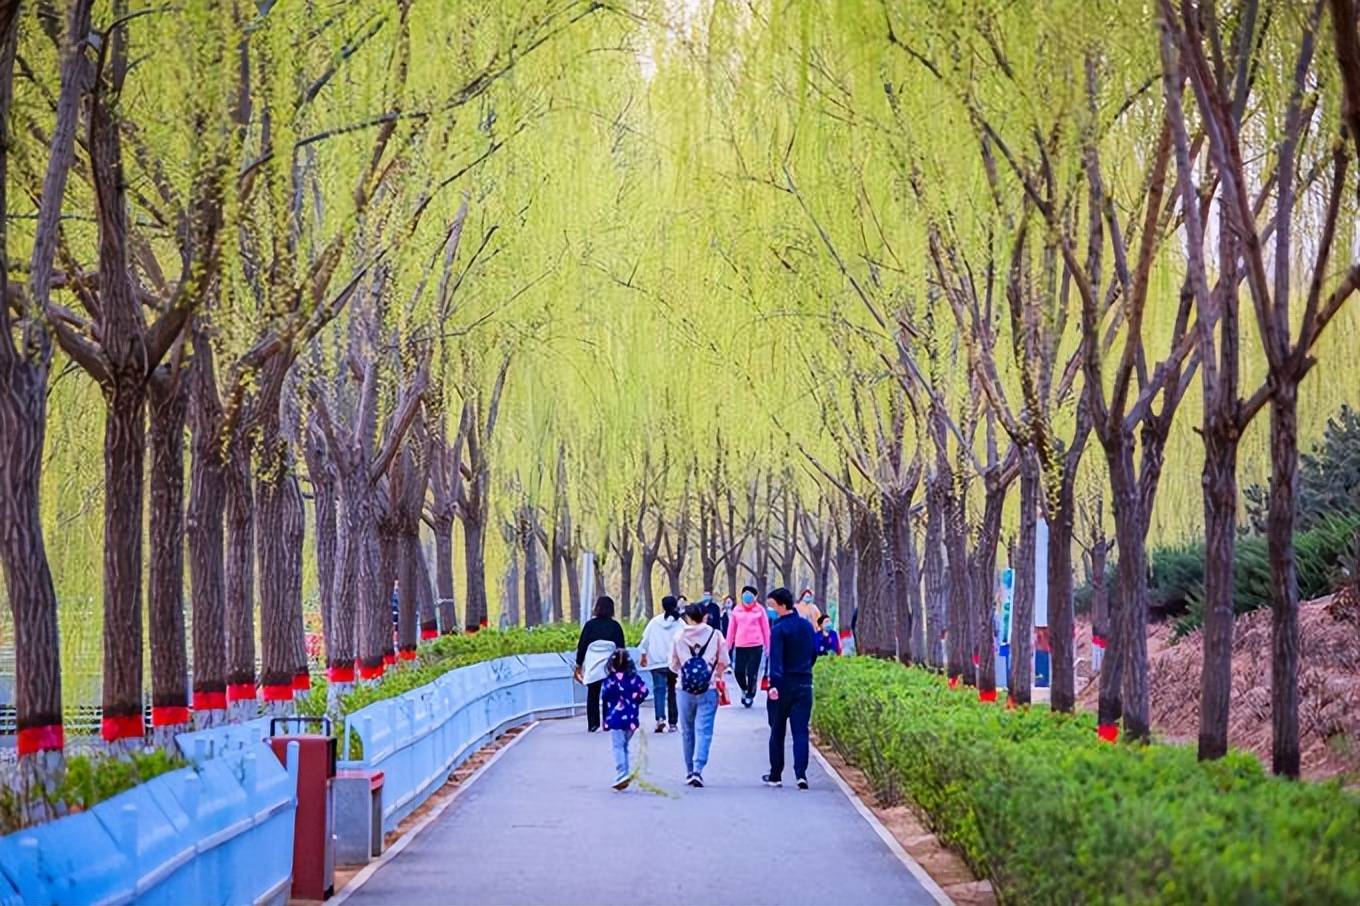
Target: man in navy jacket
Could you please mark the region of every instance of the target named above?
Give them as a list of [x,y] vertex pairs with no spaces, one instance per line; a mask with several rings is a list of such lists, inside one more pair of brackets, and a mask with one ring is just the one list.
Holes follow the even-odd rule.
[[813,699],[812,672],[816,657],[816,635],[811,623],[796,613],[792,592],[780,586],[769,593],[768,604],[778,614],[771,631],[769,662],[770,691],[767,695],[771,729],[769,744],[770,770],[762,779],[768,786],[782,786],[785,729],[791,725],[793,739],[794,771],[799,789],[808,789],[806,776],[809,757],[809,725]]

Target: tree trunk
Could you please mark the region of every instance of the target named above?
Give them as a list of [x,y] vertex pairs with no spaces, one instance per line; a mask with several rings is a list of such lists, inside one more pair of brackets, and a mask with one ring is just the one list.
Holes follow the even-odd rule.
[[[856,552],[848,536],[840,537],[838,529],[834,558],[838,592],[838,629],[842,632],[850,630],[855,606],[855,572]],[[732,572],[735,578],[735,567]]]
[[510,557],[504,581],[502,601],[502,622],[514,627],[519,626],[521,622],[520,611],[520,590],[519,586],[520,564],[520,547],[514,540],[512,534],[509,545]]
[[577,546],[573,544],[568,546],[564,554],[565,562],[564,566],[567,580],[570,609],[570,619],[573,624],[578,626],[581,622],[582,608],[580,577],[576,564],[577,557],[573,555],[573,549]]
[[564,583],[566,566],[565,562],[566,556],[562,546],[559,527],[555,527],[550,549],[550,592],[553,622],[561,623],[563,619],[564,609],[563,603]]
[[859,560],[857,573],[858,598],[862,604],[857,622],[856,637],[857,647],[860,653],[883,658],[893,658],[896,654],[888,612],[887,581],[884,559],[884,546],[878,521],[874,514],[865,507],[857,506],[852,517],[852,536]]
[[1137,741],[1149,738],[1147,683],[1146,626],[1147,577],[1141,498],[1133,473],[1131,439],[1123,434],[1105,446],[1113,495],[1113,511],[1119,550],[1117,607],[1114,616],[1113,650],[1102,672],[1098,718],[1102,735],[1112,739],[1114,727],[1122,717],[1126,734]]
[[681,593],[681,570],[673,563],[668,562],[663,564],[663,569],[666,575],[670,595],[678,597]]
[[1075,709],[1075,666],[1072,547],[1075,521],[1075,467],[1066,467],[1058,478],[1056,499],[1051,498],[1047,561],[1048,609],[1052,665],[1051,682],[1051,708],[1055,711],[1070,713]]
[[725,569],[728,592],[734,600],[738,600],[738,586],[739,556],[728,557],[725,563]]
[[438,638],[438,619],[436,611],[436,603],[433,593],[427,557],[418,532],[405,536],[415,562],[414,573],[416,604],[420,628],[420,637],[423,642]]
[[400,660],[415,660],[418,642],[418,628],[421,594],[419,585],[423,577],[421,569],[419,539],[403,534],[398,540],[398,551],[397,555],[400,590],[397,650]]
[[435,574],[437,597],[438,622],[441,633],[447,635],[457,632],[457,615],[454,594],[453,566],[453,521],[449,520],[436,520],[433,529],[435,545]]
[[1109,546],[1102,531],[1097,537],[1091,552],[1091,584],[1092,644],[1093,671],[1098,672],[1102,669],[1101,664],[1110,631],[1109,604],[1109,591],[1107,581],[1107,567]]
[[882,494],[882,517],[885,557],[885,588],[891,623],[894,656],[904,663],[910,663],[910,638],[914,630],[907,593],[908,589],[907,566],[908,556],[906,535],[910,497],[899,492]]
[[300,618],[304,531],[303,498],[289,461],[291,456],[284,441],[276,440],[263,449],[256,498],[259,530],[257,534],[258,565],[260,572],[260,631],[262,666],[260,680],[266,711],[272,716],[286,716],[291,710],[293,686],[298,670],[294,637],[294,620]]
[[16,356],[0,356],[0,526],[0,555],[14,630],[17,754],[26,762],[44,759],[55,761],[51,773],[58,773],[64,742],[57,600],[43,538],[40,503],[42,456],[44,446],[48,368],[45,362],[29,360]]
[[1271,674],[1272,736],[1272,770],[1278,775],[1297,779],[1300,771],[1298,671],[1299,667],[1298,589],[1293,537],[1296,508],[1298,451],[1297,444],[1297,384],[1291,376],[1285,375],[1278,380],[1271,402],[1270,434],[1272,469],[1267,527],[1267,542],[1271,571],[1272,617],[1272,669]]
[[[404,559],[404,547],[395,522],[395,517],[390,515],[390,503],[377,522],[377,558],[378,570],[373,595],[374,606],[381,607],[384,616],[383,629],[380,635],[383,664],[390,667],[397,662],[395,637],[400,632],[404,645],[409,636],[410,651],[414,651],[416,633],[415,624],[416,609],[413,591],[400,583]],[[398,606],[397,626],[393,626],[390,604],[394,592],[397,596]],[[377,631],[376,617],[373,630]]]
[[943,517],[947,562],[947,577],[948,591],[946,672],[951,681],[974,685],[976,681],[972,665],[973,645],[972,618],[970,612],[971,583],[968,567],[964,502],[962,494],[953,489],[954,479],[947,473],[941,480],[946,483],[945,508]]
[[102,703],[102,736],[106,742],[122,750],[144,738],[142,687],[143,672],[142,591],[143,474],[145,445],[145,378],[128,376],[105,389],[108,408],[105,427],[104,611],[104,672]]
[[975,620],[978,643],[978,687],[980,701],[996,701],[996,693],[994,612],[997,548],[999,543],[1007,486],[996,476],[988,474],[984,510],[975,552],[974,573]]
[[[655,553],[644,548],[642,552],[642,561],[639,579],[642,593],[642,604],[640,617],[650,618],[655,612],[653,585],[652,581],[654,566],[658,559]],[[629,619],[631,615],[626,604],[624,608],[625,619]]]
[[925,535],[924,580],[926,599],[927,621],[925,634],[927,650],[927,662],[933,669],[944,669],[946,661],[943,643],[949,593],[945,560],[945,533],[947,488],[937,476],[927,483],[927,518]]
[[229,721],[237,722],[254,717],[256,713],[256,688],[254,622],[254,513],[248,444],[243,441],[232,448],[226,470],[226,500],[225,517],[227,533],[226,576],[226,624],[227,660],[226,685]]
[[1019,525],[1019,536],[1015,561],[1012,565],[1014,580],[1009,646],[1008,698],[1014,705],[1024,707],[1031,704],[1033,676],[1033,632],[1036,579],[1036,536],[1040,486],[1039,465],[1032,450],[1022,450]]
[[541,599],[540,592],[539,546],[536,521],[532,515],[527,512],[521,516],[520,535],[524,555],[523,562],[523,597],[526,627],[540,626],[544,621],[544,603]]
[[225,472],[214,421],[200,395],[203,381],[213,381],[211,374],[203,375],[204,360],[197,351],[191,369],[195,386],[192,416],[192,453],[190,471],[190,497],[186,521],[192,600],[193,702],[195,728],[200,729],[218,725],[226,721],[226,587],[224,548],[224,514],[227,494]]
[[463,522],[464,530],[463,534],[465,551],[466,591],[465,627],[470,633],[487,624],[487,606],[484,557],[484,525],[480,519],[465,516]]
[[148,603],[152,668],[152,721],[154,745],[169,750],[174,743],[174,735],[185,730],[190,721],[188,675],[183,596],[184,576],[184,474],[183,438],[187,413],[188,389],[183,370],[161,368],[150,381],[150,550]]
[[1205,526],[1203,661],[1201,677],[1201,706],[1198,753],[1200,760],[1217,759],[1227,754],[1229,713],[1232,679],[1232,646],[1234,626],[1233,591],[1233,563],[1235,551],[1237,491],[1237,440],[1234,432],[1227,430],[1228,415],[1221,417],[1207,415],[1203,437],[1205,452],[1202,480]]
[[[318,576],[318,589],[328,684],[353,682],[353,624],[351,618],[348,641],[342,643],[337,627],[336,573],[339,535],[337,486],[335,470],[329,459],[319,425],[309,431],[304,449],[313,491],[313,502],[315,517],[315,553]],[[333,656],[342,649],[347,657],[342,663]]]
[[628,545],[620,554],[619,560],[621,577],[619,606],[622,618],[626,623],[631,617],[631,603],[634,595],[633,580],[633,566],[635,554],[632,546]]

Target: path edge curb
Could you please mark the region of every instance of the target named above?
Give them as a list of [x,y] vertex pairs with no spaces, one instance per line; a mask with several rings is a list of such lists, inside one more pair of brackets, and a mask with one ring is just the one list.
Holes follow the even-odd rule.
[[925,870],[903,847],[821,753],[817,746],[813,745],[811,751],[819,764],[850,802],[857,812],[894,855],[907,869],[938,906],[955,906],[954,902]]
[[398,855],[422,832],[439,818],[464,792],[475,784],[505,753],[509,751],[542,722],[536,720],[526,725],[524,730],[496,751],[445,800],[433,809],[405,833],[377,859],[371,862],[358,872],[343,889],[328,901],[329,906],[340,906],[355,892],[359,890],[379,870]]

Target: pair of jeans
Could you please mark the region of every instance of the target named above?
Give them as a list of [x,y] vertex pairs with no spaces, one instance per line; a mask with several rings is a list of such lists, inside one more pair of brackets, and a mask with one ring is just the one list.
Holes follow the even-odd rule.
[[629,771],[629,754],[628,749],[629,743],[635,731],[629,730],[614,729],[610,731],[616,774],[616,778],[628,775]]
[[745,697],[754,698],[759,689],[758,681],[760,668],[764,651],[763,646],[752,646],[748,647],[736,647],[735,652],[735,661],[734,668],[737,682],[742,692]]
[[587,684],[587,714],[588,730],[592,732],[597,731],[600,727],[601,722],[600,707],[600,699],[603,680]]
[[655,717],[657,723],[666,722],[669,714],[670,727],[675,727],[678,721],[677,695],[676,691],[677,675],[668,668],[657,668],[651,670],[652,695],[654,703]]
[[806,778],[809,756],[809,724],[813,701],[813,688],[811,683],[792,684],[780,690],[778,700],[769,702],[771,732],[769,741],[770,775],[772,779],[781,779],[785,763],[784,743],[786,727],[792,730],[795,777]]
[[701,695],[694,695],[683,690],[679,692],[680,721],[683,735],[682,746],[687,774],[702,774],[708,760],[718,702],[717,689],[711,689]]

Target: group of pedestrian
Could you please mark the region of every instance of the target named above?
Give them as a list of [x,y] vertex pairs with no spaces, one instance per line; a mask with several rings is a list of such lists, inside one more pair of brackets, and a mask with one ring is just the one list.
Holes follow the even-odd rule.
[[[840,639],[807,590],[796,602],[788,588],[773,589],[762,607],[755,587],[745,586],[736,605],[729,595],[720,607],[708,591],[699,602],[689,603],[683,596],[662,598],[662,612],[648,622],[639,645],[639,664],[635,665],[627,650],[621,625],[614,618],[614,600],[602,595],[581,633],[576,654],[577,678],[587,686],[587,728],[591,733],[603,729],[611,734],[615,773],[613,788],[621,790],[630,785],[629,744],[641,725],[640,708],[649,694],[653,701],[656,734],[681,731],[686,784],[702,789],[719,705],[727,703],[726,672],[734,672],[744,709],[752,707],[759,691],[767,691],[770,769],[761,779],[769,786],[783,785],[785,735],[793,736],[794,774],[799,789],[808,789],[809,727],[813,699],[812,670],[817,656],[840,653]],[[650,672],[650,681],[644,680],[639,671]]]

